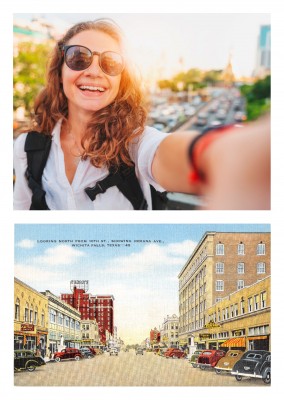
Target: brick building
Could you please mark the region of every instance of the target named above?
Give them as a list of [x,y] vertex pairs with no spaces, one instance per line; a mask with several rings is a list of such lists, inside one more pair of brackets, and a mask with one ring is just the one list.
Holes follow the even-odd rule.
[[98,324],[100,339],[102,343],[106,343],[106,332],[107,330],[111,336],[114,332],[114,297],[111,295],[93,295],[86,292],[88,288],[88,281],[71,281],[71,287],[72,293],[65,294],[61,294],[61,299],[70,305],[78,310],[81,314],[81,320],[96,320]]
[[260,280],[270,275],[270,233],[206,232],[199,242],[179,274],[179,343],[181,346],[192,343],[193,336],[209,322],[208,318],[207,309],[225,297],[236,291],[251,285]]

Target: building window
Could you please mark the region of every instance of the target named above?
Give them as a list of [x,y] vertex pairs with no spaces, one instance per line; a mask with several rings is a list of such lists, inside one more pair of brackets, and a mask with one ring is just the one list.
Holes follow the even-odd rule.
[[237,316],[238,316],[238,306],[237,302],[234,306],[234,315]]
[[41,326],[44,327],[45,325],[45,315],[43,311],[42,310],[41,319]]
[[259,296],[258,294],[254,296],[254,308],[256,312],[259,308]]
[[260,262],[258,263],[257,264],[257,274],[265,274],[266,271],[265,264],[264,262]]
[[216,255],[224,255],[224,244],[220,243],[219,242],[216,246]]
[[63,325],[63,315],[64,314],[60,313],[58,315],[58,323],[59,325]]
[[245,253],[245,246],[241,241],[238,245],[237,254],[240,255],[244,255]]
[[24,314],[24,322],[29,322],[29,306],[27,302],[25,307]]
[[35,308],[34,317],[34,325],[37,325],[38,315],[37,307]]
[[245,284],[244,286],[244,280],[238,280],[237,283],[237,290],[239,290],[243,288],[244,288]]
[[15,320],[20,320],[20,301],[17,297],[15,307]]
[[243,299],[242,299],[240,303],[240,312],[242,316],[245,312],[245,303]]
[[219,262],[217,263],[216,264],[216,274],[223,274],[224,272],[224,263],[220,262]]
[[240,274],[244,274],[245,272],[245,266],[243,262],[239,262],[241,263],[238,263],[237,268],[237,273]]
[[266,292],[262,292],[260,295],[261,304],[261,308],[265,308],[266,306]]
[[261,242],[257,245],[257,255],[265,255],[265,244]]
[[252,312],[252,298],[250,298],[252,297],[248,298],[248,312]]
[[51,308],[49,315],[50,321],[48,322],[52,323],[56,323],[56,311],[52,309]]
[[216,291],[224,291],[224,281],[222,280],[217,280],[216,283]]

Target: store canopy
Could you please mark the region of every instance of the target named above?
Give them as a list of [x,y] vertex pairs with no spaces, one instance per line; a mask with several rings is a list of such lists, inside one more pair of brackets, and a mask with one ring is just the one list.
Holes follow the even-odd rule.
[[255,336],[251,337],[248,337],[249,340],[262,340],[267,339],[267,336]]
[[245,337],[239,337],[237,338],[233,338],[228,340],[224,342],[219,346],[223,347],[246,347],[245,341]]

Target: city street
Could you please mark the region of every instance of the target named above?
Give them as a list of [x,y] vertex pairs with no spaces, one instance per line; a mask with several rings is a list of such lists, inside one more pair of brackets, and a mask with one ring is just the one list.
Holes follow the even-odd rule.
[[238,383],[235,378],[229,374],[225,374],[217,375],[214,370],[207,370],[203,371],[198,368],[194,368],[189,364],[188,360],[182,359],[168,359],[146,352],[142,355],[136,355],[134,350],[127,352],[121,351],[118,356],[111,356],[107,353],[88,360],[76,361],[48,362],[46,366],[41,367],[32,372],[16,372],[14,375],[14,382],[15,386],[236,386],[240,387],[247,386],[266,386],[261,379],[250,379],[244,378]]

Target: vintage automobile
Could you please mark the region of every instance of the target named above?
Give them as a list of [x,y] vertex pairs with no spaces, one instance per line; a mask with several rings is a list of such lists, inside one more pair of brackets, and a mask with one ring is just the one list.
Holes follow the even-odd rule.
[[81,346],[79,350],[82,351],[82,350],[85,351],[89,351],[95,356],[97,353],[95,348],[91,346]]
[[117,348],[110,348],[109,353],[110,356],[118,356],[118,352]]
[[258,378],[262,379],[264,383],[269,384],[271,383],[271,354],[269,351],[261,350],[249,350],[243,354],[242,358],[235,364],[231,372],[232,375],[234,375],[237,381],[241,381],[243,376],[244,377]]
[[226,352],[222,350],[206,349],[208,350],[203,350],[199,357],[198,357],[196,365],[200,367],[200,369],[204,370],[207,368],[214,368],[219,360],[223,357],[225,356]]
[[219,375],[222,371],[227,372],[231,372],[232,369],[236,362],[243,356],[244,352],[245,351],[239,350],[229,350],[224,357],[221,358],[217,363],[215,367],[215,372]]
[[139,354],[142,355],[143,355],[143,348],[136,348],[135,352],[137,356]]
[[42,366],[46,364],[44,360],[41,356],[37,356],[33,351],[27,350],[15,350],[14,353],[14,371],[17,371],[26,370],[30,372],[34,371],[36,367],[38,367]]
[[197,362],[197,360],[199,356],[202,352],[203,350],[201,349],[199,350],[195,350],[195,352],[194,352],[189,360],[189,362],[194,368],[198,367]]
[[80,351],[84,357],[85,358],[89,359],[94,357],[95,356],[89,348],[84,347],[80,347]]
[[54,360],[57,362],[59,362],[63,360],[73,360],[78,361],[84,358],[84,357],[80,350],[76,348],[66,348],[54,353]]
[[186,353],[181,350],[180,350],[176,348],[169,348],[164,354],[165,357],[168,358],[185,358],[186,354]]

